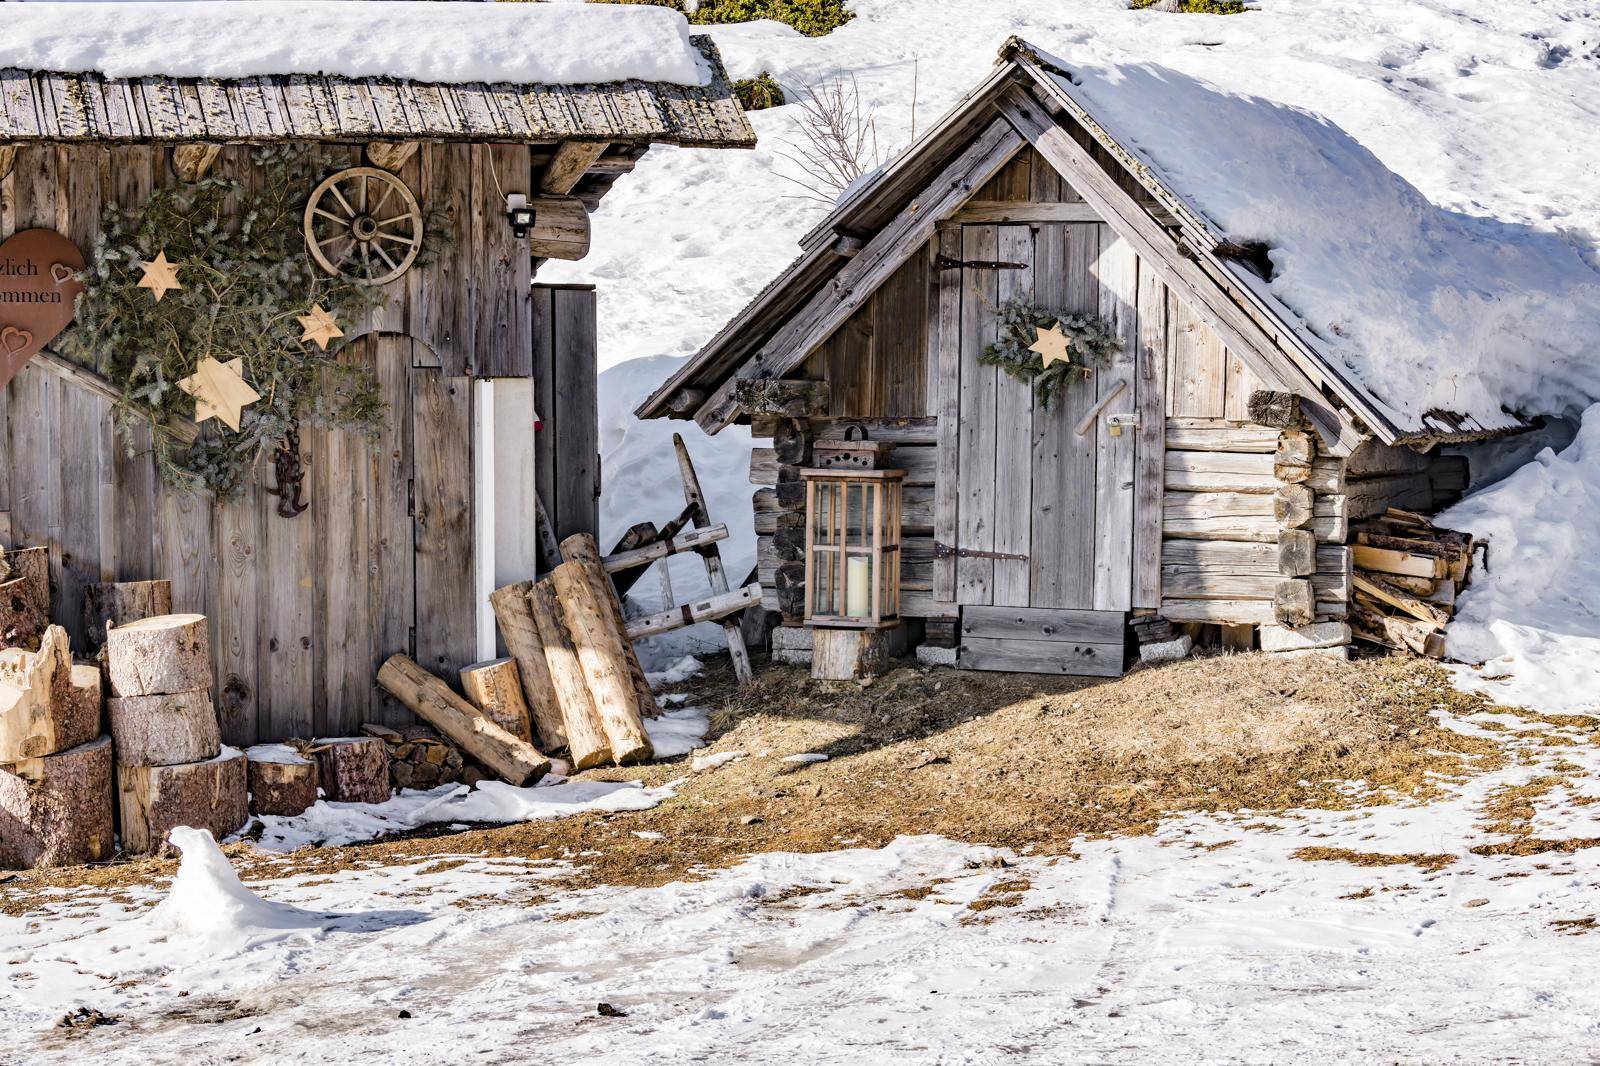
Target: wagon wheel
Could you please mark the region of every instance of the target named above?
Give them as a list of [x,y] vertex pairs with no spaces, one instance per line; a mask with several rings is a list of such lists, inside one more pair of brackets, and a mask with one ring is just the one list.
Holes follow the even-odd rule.
[[308,248],[316,263],[328,273],[370,285],[381,285],[399,278],[415,261],[422,243],[423,222],[418,203],[405,184],[389,172],[377,168],[361,167],[341,171],[324,180],[309,197],[304,216],[304,230]]

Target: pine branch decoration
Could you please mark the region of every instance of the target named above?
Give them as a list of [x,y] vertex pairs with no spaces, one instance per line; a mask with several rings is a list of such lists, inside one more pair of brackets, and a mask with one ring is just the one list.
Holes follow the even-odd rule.
[[[1096,316],[1080,313],[1057,315],[1043,310],[1024,298],[1017,298],[1000,306],[997,311],[999,339],[985,348],[978,361],[983,365],[997,367],[1015,379],[1031,386],[1041,409],[1048,411],[1061,394],[1074,383],[1086,378],[1123,348],[1122,341],[1104,320]],[[1071,362],[1056,361],[1046,368],[1039,353],[1029,350],[1040,332],[1057,326],[1070,340]]]
[[[320,154],[276,145],[253,153],[255,182],[248,189],[230,177],[214,174],[193,185],[158,188],[138,209],[106,208],[77,304],[75,325],[61,340],[64,355],[99,372],[123,391],[112,409],[117,430],[130,455],[142,448],[152,449],[163,480],[181,490],[225,500],[239,492],[259,456],[273,452],[298,422],[334,427],[376,439],[387,414],[372,374],[339,359],[340,343],[322,351],[302,337],[298,317],[318,303],[343,322],[356,322],[385,301],[383,291],[321,272],[306,252],[301,222],[306,198],[331,165]],[[246,409],[237,434],[207,422],[195,442],[187,444],[169,428],[175,419],[193,417],[195,401],[176,386],[208,356],[222,362],[242,358],[245,378],[262,398]],[[157,302],[139,285],[141,264],[163,251],[178,267],[183,286]],[[428,224],[418,265],[437,259],[439,225]]]

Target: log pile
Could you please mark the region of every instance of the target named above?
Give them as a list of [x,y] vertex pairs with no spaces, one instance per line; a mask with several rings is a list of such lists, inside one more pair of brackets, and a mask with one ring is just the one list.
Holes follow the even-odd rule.
[[117,760],[117,777],[124,852],[135,854],[164,850],[170,829],[182,825],[208,829],[219,840],[241,828],[248,819],[248,760],[242,751],[222,746],[211,692],[212,674],[207,619],[199,614],[165,614],[107,627],[105,650],[106,672],[113,693],[108,702]]
[[362,725],[363,732],[382,741],[386,746],[389,763],[390,782],[393,788],[424,790],[465,780],[466,768],[461,751],[427,727],[416,725],[393,728],[371,723]]
[[262,744],[246,749],[251,812],[260,815],[297,816],[317,802],[319,782],[317,762],[304,756],[293,746],[286,744]]
[[1354,600],[1348,624],[1355,639],[1393,650],[1442,659],[1445,649],[1445,629],[1454,613],[1456,597],[1470,579],[1476,542],[1469,533],[1437,527],[1422,515],[1390,507],[1382,516],[1365,522],[1354,538]]
[[[113,763],[111,738],[101,735],[101,683],[97,668],[73,665],[66,630],[48,624],[37,638],[37,652],[12,647],[0,652],[0,868],[10,869],[77,864],[110,858],[113,847]],[[8,618],[23,617],[15,611]]]

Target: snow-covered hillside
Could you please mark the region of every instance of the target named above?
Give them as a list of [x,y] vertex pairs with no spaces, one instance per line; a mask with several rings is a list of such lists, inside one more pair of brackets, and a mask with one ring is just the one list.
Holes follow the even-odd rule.
[[[1529,411],[1574,414],[1600,397],[1600,303],[1583,298],[1600,241],[1600,198],[1593,194],[1593,161],[1600,156],[1600,20],[1584,0],[1370,0],[1330,5],[1314,0],[1263,0],[1247,14],[1223,17],[1128,11],[1125,0],[858,0],[856,20],[824,38],[809,39],[773,22],[710,28],[736,78],[770,70],[790,94],[841,75],[855,78],[864,101],[875,107],[879,141],[887,150],[908,142],[914,122],[923,129],[987,72],[1002,41],[1019,34],[1083,70],[1140,70],[1139,100],[1168,130],[1184,128],[1195,93],[1161,94],[1156,67],[1172,73],[1172,83],[1249,96],[1323,116],[1338,129],[1328,140],[1363,167],[1365,186],[1338,206],[1374,196],[1373,235],[1350,234],[1347,248],[1324,241],[1300,272],[1306,277],[1347,251],[1370,271],[1382,268],[1385,238],[1403,230],[1407,243],[1394,253],[1430,273],[1414,294],[1429,312],[1427,320],[1379,303],[1348,309],[1367,326],[1351,339],[1368,343],[1375,373],[1408,375],[1426,401],[1481,409],[1502,391]],[[600,284],[602,365],[607,444],[606,532],[662,515],[654,485],[672,475],[662,430],[618,419],[671,370],[670,360],[693,352],[793,257],[796,239],[825,211],[788,180],[794,165],[781,159],[798,128],[794,105],[751,115],[762,144],[751,154],[657,149],[606,200],[597,223],[595,249],[584,262],[545,270],[551,278]],[[1297,278],[1291,262],[1305,236],[1277,219],[1271,227],[1285,241],[1287,297],[1330,335],[1341,319]],[[699,460],[733,471],[742,464],[748,438],[730,431],[709,442],[690,424],[678,423]],[[749,486],[739,477],[709,486],[718,518],[748,512]],[[1461,338],[1490,327],[1502,331],[1485,365],[1467,368],[1454,358]],[[1465,248],[1475,256],[1470,277],[1429,258]],[[732,548],[741,575],[754,549],[747,541]],[[1418,334],[1435,339],[1417,352],[1399,341]],[[1383,188],[1384,167],[1403,181]],[[1114,80],[1089,88],[1114,93]],[[1204,135],[1224,140],[1226,127]]]

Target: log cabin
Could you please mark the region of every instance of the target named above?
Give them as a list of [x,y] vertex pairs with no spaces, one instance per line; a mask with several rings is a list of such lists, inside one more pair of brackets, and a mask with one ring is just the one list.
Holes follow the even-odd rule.
[[[747,422],[758,441],[750,465],[764,606],[782,618],[774,642],[808,648],[806,475],[816,444],[855,426],[894,448],[886,465],[903,471],[898,555],[899,617],[913,638],[954,650],[956,664],[970,668],[1113,675],[1124,670],[1131,621],[1159,619],[1248,648],[1261,635],[1331,623],[1333,633],[1352,608],[1352,522],[1397,507],[1430,511],[1456,499],[1467,484],[1464,457],[1439,455],[1439,445],[1488,439],[1526,428],[1515,413],[1479,418],[1433,409],[1402,417],[1398,381],[1380,399],[1270,287],[1271,258],[1220,228],[1162,169],[1096,114],[1061,63],[1013,38],[989,77],[891,163],[850,191],[803,240],[799,257],[637,409],[638,416],[692,419],[708,432]],[[1115,354],[1044,408],[1028,384],[979,359],[997,336],[997,310],[1020,297],[1052,312],[1092,315],[1121,342]]]
[[[232,744],[353,732],[364,722],[409,724],[411,714],[373,685],[380,663],[400,652],[445,677],[496,652],[487,591],[533,575],[538,501],[543,501],[554,538],[595,530],[599,477],[595,386],[596,305],[593,287],[538,283],[546,260],[582,258],[589,245],[590,213],[653,145],[747,149],[755,143],[711,39],[687,34],[636,48],[647,66],[680,44],[696,78],[461,80],[327,74],[321,69],[251,69],[246,76],[198,76],[180,46],[163,53],[181,69],[117,75],[98,70],[0,68],[0,242],[38,228],[62,234],[91,262],[110,207],[135,211],[157,189],[224,175],[247,187],[260,180],[257,150],[275,145],[318,154],[332,203],[353,189],[388,189],[422,224],[440,229],[439,256],[380,280],[385,302],[359,323],[343,323],[342,360],[372,372],[388,411],[377,440],[307,423],[289,460],[301,473],[302,511],[267,493],[275,464],[265,455],[247,489],[225,503],[164,484],[145,440],[124,447],[111,413],[121,391],[89,360],[47,346],[25,362],[0,394],[0,536],[8,547],[48,547],[55,616],[86,653],[85,592],[98,582],[170,579],[173,611],[208,615],[222,738]],[[492,6],[376,3],[326,6],[348,39],[319,42],[325,52],[367,55],[361,19],[402,34],[409,19],[487,18]],[[144,15],[198,46],[194,18],[269,18],[243,5],[143,5]],[[494,42],[502,59],[524,49],[534,70],[559,69],[558,42],[532,22],[523,34]],[[499,20],[582,17],[527,8],[492,12]],[[605,71],[607,51],[587,48],[582,68]]]

